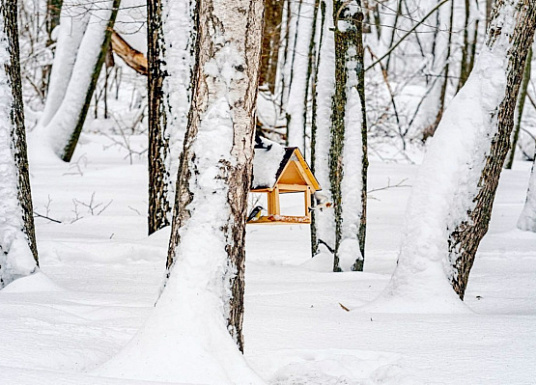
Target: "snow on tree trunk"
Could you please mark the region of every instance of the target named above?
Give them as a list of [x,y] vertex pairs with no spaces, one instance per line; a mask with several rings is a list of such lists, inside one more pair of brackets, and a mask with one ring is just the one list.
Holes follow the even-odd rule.
[[169,251],[168,278],[154,312],[142,330],[119,356],[104,367],[99,373],[116,376],[190,383],[236,383],[253,384],[262,382],[247,365],[240,352],[243,348],[242,326],[243,314],[245,239],[245,221],[247,213],[247,197],[251,181],[258,73],[262,28],[262,0],[201,0],[197,3],[198,15],[198,36],[191,108],[189,115],[189,122],[180,164],[172,231]]
[[4,0],[0,6],[0,62],[4,64],[0,66],[0,226],[0,289],[16,279],[36,272],[38,268],[38,259],[35,235],[26,146],[19,54],[18,32],[17,25],[17,0]]
[[[517,223],[517,227],[522,230],[527,231],[536,232],[536,156],[532,167],[530,176],[525,205]],[[536,155],[536,149],[534,154]]]
[[58,30],[58,35],[53,64],[52,66],[49,85],[44,110],[39,122],[39,126],[47,126],[56,113],[63,102],[72,74],[73,69],[81,42],[89,21],[90,13],[76,7],[77,0],[65,0],[62,8]]
[[510,133],[513,125],[513,114],[526,55],[534,34],[536,19],[536,3],[532,0],[498,0],[486,42],[474,68],[465,85],[456,96],[443,116],[435,136],[430,142],[409,202],[406,227],[397,267],[389,284],[381,299],[374,306],[386,301],[419,311],[426,307],[430,311],[452,311],[463,308],[459,299],[463,297],[470,271],[478,245],[487,230],[499,176],[508,149]]
[[[333,36],[332,0],[321,2],[322,25],[319,38],[318,58],[316,89],[316,113],[313,117],[316,128],[312,140],[314,144],[314,152],[311,166],[314,170],[315,176],[322,187],[321,193],[325,196],[326,201],[333,202],[330,187],[329,153],[330,143],[331,111],[332,107],[331,102],[335,86],[335,44]],[[312,239],[316,239],[316,244],[312,244],[313,254],[321,258],[326,254],[332,257],[335,246],[335,216],[332,208],[314,211],[314,221],[311,226],[313,234]]]
[[194,1],[182,2],[166,0],[153,2],[148,1],[148,10],[149,112],[149,200],[148,229],[150,234],[170,224],[171,206],[178,169],[179,157],[186,128],[188,110],[190,102],[190,85],[194,36],[193,25],[193,17]]
[[[510,144],[510,139],[514,123],[514,113],[528,53],[532,44],[536,27],[536,0],[503,0],[496,3],[496,12],[490,26],[489,34],[483,52],[488,52],[495,57],[499,56],[504,63],[502,75],[504,79],[501,88],[496,88],[499,103],[494,110],[487,110],[487,119],[489,134],[485,149],[485,163],[480,165],[481,174],[478,183],[479,190],[473,192],[471,204],[468,208],[468,218],[463,218],[451,228],[449,240],[449,260],[453,267],[450,277],[456,293],[463,299],[470,272],[479,243],[487,232],[499,178]],[[511,12],[510,19],[503,15]],[[484,54],[480,60],[484,60]]]
[[[334,262],[333,271],[348,270],[362,270],[364,259],[364,244],[366,224],[366,175],[368,163],[366,153],[366,127],[364,97],[364,85],[362,27],[363,14],[357,1],[349,2],[336,1],[326,7],[326,11],[336,23],[336,29],[326,24],[324,46],[320,48],[320,63],[318,89],[319,94],[318,125],[315,141],[315,171],[324,190],[330,187],[328,199],[332,200],[334,209],[315,212],[316,239],[319,245],[317,249],[333,254]],[[327,97],[331,104],[323,100]],[[330,9],[333,4],[336,8]]]
[[[78,44],[79,34],[83,32],[78,29],[77,19],[72,20],[77,35],[76,38],[64,40],[68,46],[65,50],[58,45],[58,59],[55,63],[65,60],[72,64],[73,56],[70,49],[78,48],[74,64],[65,68],[71,75],[67,85],[60,81],[52,87],[57,87],[57,93],[53,97],[55,104],[63,97],[59,106],[50,107],[51,111],[45,116],[49,121],[45,125],[44,121],[37,133],[44,136],[55,153],[65,161],[70,161],[73,154],[82,129],[96,84],[110,44],[111,35],[120,2],[120,0],[104,0],[94,5],[90,0],[77,5],[90,14],[85,30],[81,39]],[[65,12],[73,12],[73,9],[64,5]],[[82,19],[80,30],[86,19]],[[59,71],[57,76],[63,75]],[[62,63],[60,70],[64,68]],[[53,73],[57,71],[53,67]],[[53,113],[52,117],[48,116]]]

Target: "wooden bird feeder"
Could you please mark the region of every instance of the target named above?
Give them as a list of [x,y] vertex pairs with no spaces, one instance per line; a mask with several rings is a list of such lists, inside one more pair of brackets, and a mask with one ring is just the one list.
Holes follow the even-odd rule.
[[[311,196],[322,188],[311,171],[299,149],[295,147],[286,148],[273,144],[260,149],[256,145],[253,172],[253,180],[250,192],[267,194],[267,214],[260,217],[256,220],[249,221],[248,224],[311,224]],[[280,194],[302,193],[304,197],[304,216],[297,216],[282,215],[280,211]]]

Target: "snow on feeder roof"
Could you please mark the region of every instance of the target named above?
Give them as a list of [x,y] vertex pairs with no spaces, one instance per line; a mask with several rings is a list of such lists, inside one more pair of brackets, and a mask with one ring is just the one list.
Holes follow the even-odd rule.
[[[255,153],[253,164],[253,180],[250,192],[267,193],[268,209],[268,214],[247,222],[258,224],[307,224],[311,223],[311,195],[322,188],[314,176],[300,151],[297,147],[289,147],[285,148],[274,142],[261,138],[256,138]],[[304,204],[305,214],[301,216],[288,216],[280,214],[279,193],[294,193],[299,192],[304,193]]]

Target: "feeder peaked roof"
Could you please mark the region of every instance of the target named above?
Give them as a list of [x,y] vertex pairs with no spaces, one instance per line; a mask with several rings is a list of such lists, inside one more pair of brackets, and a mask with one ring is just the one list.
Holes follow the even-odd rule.
[[255,146],[255,155],[253,163],[253,178],[251,190],[273,189],[278,183],[308,185],[316,192],[321,189],[317,180],[313,174],[300,151],[297,147],[289,147],[285,148],[274,142],[264,139]]

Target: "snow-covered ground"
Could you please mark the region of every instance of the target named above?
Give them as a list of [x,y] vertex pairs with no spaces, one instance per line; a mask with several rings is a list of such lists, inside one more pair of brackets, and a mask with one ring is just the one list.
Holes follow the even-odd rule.
[[[374,300],[386,285],[395,267],[409,187],[397,187],[372,192],[369,199],[367,252],[364,273],[330,273],[331,261],[311,260],[309,256],[309,231],[307,226],[249,226],[247,247],[245,337],[246,359],[269,384],[536,384],[536,234],[522,232],[514,228],[525,198],[530,164],[517,162],[513,171],[503,171],[490,230],[479,250],[466,295],[466,305],[472,310],[465,314],[401,313],[370,313],[360,310],[360,306]],[[84,135],[70,165],[31,155],[31,178],[36,212],[62,223],[36,217],[38,244],[42,271],[51,279],[38,275],[19,280],[0,292],[0,385],[127,384],[154,384],[158,382],[111,379],[96,376],[91,372],[120,351],[142,325],[152,310],[164,273],[169,229],[146,237],[147,178],[145,160],[135,158],[132,166],[124,149],[116,146],[105,135]],[[392,184],[411,185],[418,166],[372,162],[369,173],[370,189],[377,189]],[[302,208],[301,194],[291,198],[291,205]],[[131,145],[143,147],[143,137],[133,139]],[[39,146],[33,142],[31,153]],[[346,312],[340,304],[353,310]]]

